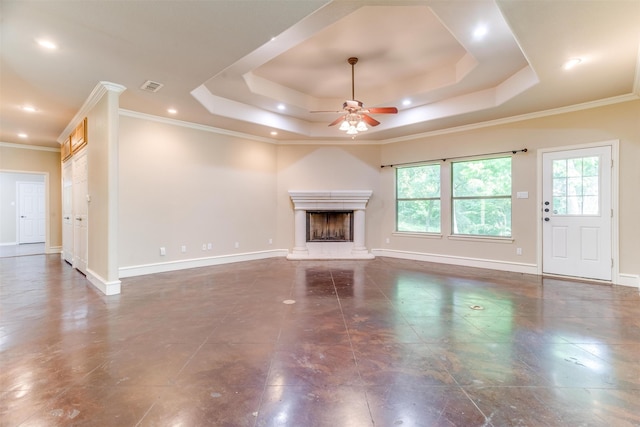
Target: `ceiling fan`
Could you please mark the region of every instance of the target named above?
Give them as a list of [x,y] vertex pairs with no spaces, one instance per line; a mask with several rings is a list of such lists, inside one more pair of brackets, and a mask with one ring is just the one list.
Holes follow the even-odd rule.
[[364,108],[363,103],[355,99],[354,88],[354,66],[358,61],[358,57],[351,57],[346,61],[351,65],[352,89],[352,99],[348,100],[343,103],[343,111],[311,111],[312,113],[325,112],[334,112],[339,113],[346,112],[328,125],[333,126],[340,123],[339,129],[345,131],[349,135],[355,135],[368,129],[367,125],[372,126],[376,126],[381,123],[368,114],[396,114],[399,110],[395,107],[382,107]]

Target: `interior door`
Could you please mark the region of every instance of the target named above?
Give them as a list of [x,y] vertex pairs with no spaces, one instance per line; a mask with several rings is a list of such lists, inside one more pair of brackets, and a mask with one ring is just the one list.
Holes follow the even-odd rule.
[[74,222],[73,211],[73,165],[72,161],[68,161],[63,165],[62,188],[62,214],[63,218],[62,233],[63,259],[73,265],[73,248],[74,244],[73,235]]
[[86,275],[87,270],[88,248],[87,242],[88,236],[88,203],[87,199],[88,191],[88,168],[86,150],[73,157],[73,221],[73,237],[74,241],[73,250],[73,261],[72,265],[81,272]]
[[45,219],[46,215],[45,206],[45,188],[44,183],[38,182],[17,182],[18,210],[18,244],[33,243],[40,243],[45,242]]
[[602,280],[612,280],[611,193],[611,146],[543,153],[543,273],[554,274]]

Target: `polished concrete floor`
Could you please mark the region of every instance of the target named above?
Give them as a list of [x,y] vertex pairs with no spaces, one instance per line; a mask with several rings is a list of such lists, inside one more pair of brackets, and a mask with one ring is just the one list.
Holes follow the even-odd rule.
[[32,243],[28,244],[4,245],[0,245],[0,258],[9,257],[32,255],[42,255],[46,253],[45,248],[45,243]]
[[0,259],[0,426],[293,426],[297,427],[426,426],[640,426],[640,296],[636,289],[383,258],[367,261],[292,261],[273,259],[123,279],[121,295],[109,297],[100,294],[55,254]]

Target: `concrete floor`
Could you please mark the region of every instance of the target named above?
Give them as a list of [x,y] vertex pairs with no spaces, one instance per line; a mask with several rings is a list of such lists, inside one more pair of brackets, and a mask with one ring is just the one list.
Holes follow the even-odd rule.
[[327,426],[640,426],[640,296],[637,289],[384,258],[367,261],[289,261],[278,258],[123,279],[121,295],[106,297],[91,287],[85,278],[55,255],[0,258],[0,425],[5,426]]

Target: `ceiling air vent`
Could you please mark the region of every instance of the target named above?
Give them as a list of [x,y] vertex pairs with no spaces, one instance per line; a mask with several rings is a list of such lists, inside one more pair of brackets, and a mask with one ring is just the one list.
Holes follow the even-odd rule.
[[160,90],[164,85],[162,83],[156,82],[149,80],[147,80],[140,88],[140,89],[151,92],[156,92]]

